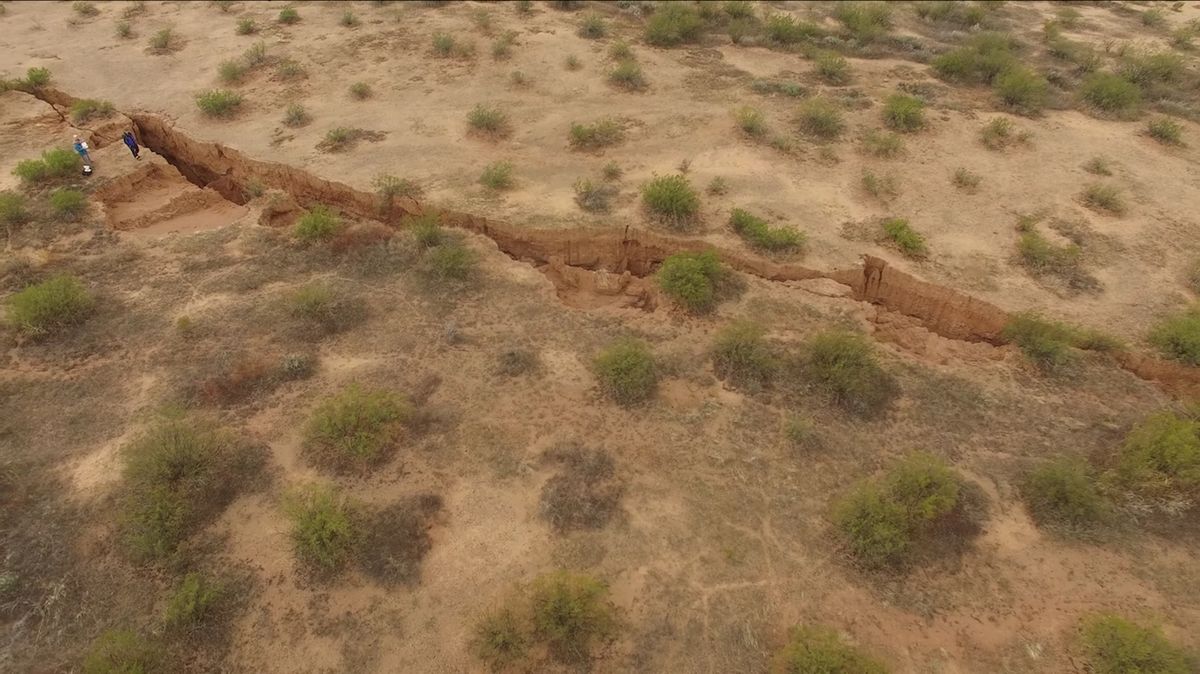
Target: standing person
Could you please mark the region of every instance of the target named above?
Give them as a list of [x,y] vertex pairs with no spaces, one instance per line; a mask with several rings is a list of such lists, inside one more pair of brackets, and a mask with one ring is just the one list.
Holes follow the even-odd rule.
[[123,133],[122,138],[123,141],[130,150],[134,158],[140,160],[140,149],[136,139],[132,132],[127,130]]
[[73,145],[74,149],[80,156],[86,165],[91,165],[91,161],[86,142],[82,141],[79,136],[75,136]]

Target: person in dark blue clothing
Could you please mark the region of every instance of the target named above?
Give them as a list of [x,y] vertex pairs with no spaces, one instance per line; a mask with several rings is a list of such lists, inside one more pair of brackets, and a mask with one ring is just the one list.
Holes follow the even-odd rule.
[[135,137],[131,131],[125,131],[122,136],[123,141],[130,150],[134,158],[140,160],[140,149]]

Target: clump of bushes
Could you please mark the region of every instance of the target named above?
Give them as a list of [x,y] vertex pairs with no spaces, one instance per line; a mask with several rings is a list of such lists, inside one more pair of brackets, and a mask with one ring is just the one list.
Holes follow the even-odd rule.
[[459,240],[455,238],[446,238],[438,244],[427,249],[423,257],[420,270],[427,280],[444,287],[448,284],[463,286],[478,276],[477,260],[475,254]]
[[837,104],[827,98],[819,97],[814,97],[805,102],[802,106],[797,119],[797,123],[801,131],[811,136],[825,140],[836,140],[846,128],[842,113]]
[[850,81],[850,70],[848,61],[841,55],[831,51],[820,51],[814,58],[815,71],[821,79],[830,84],[837,85],[844,85]]
[[165,615],[165,622],[170,629],[187,631],[199,628],[220,608],[221,603],[227,596],[226,588],[222,584],[193,571],[187,574],[171,594],[168,600]]
[[301,563],[317,574],[331,574],[341,569],[354,556],[362,536],[357,509],[353,503],[333,488],[319,485],[309,485],[291,491],[285,497],[284,510],[291,523],[290,535],[295,553]]
[[616,609],[609,599],[609,589],[604,582],[590,575],[560,571],[539,576],[513,604],[485,615],[476,626],[471,650],[496,672],[526,659],[531,644],[544,644],[551,658],[563,664],[578,665],[592,658],[595,650],[609,643],[614,637],[619,626]]
[[860,416],[874,416],[883,412],[897,395],[898,389],[894,379],[879,365],[873,347],[862,335],[841,331],[833,330],[818,334],[809,342],[800,364],[800,375],[828,394],[834,402],[847,411]]
[[1150,137],[1163,144],[1170,145],[1182,145],[1182,125],[1175,121],[1164,117],[1154,119],[1149,121],[1147,127],[1147,133]]
[[834,520],[855,560],[865,567],[873,569],[896,568],[909,561],[916,543],[933,535],[937,529],[962,509],[962,486],[960,480],[944,462],[929,454],[915,453],[907,457],[881,478],[856,485],[835,507]]
[[578,36],[590,39],[598,39],[604,37],[608,32],[607,25],[601,16],[597,14],[591,13],[584,16],[579,25],[577,32]]
[[1192,307],[1165,319],[1152,329],[1149,340],[1167,357],[1195,366],[1200,366],[1200,303]]
[[486,187],[493,190],[502,190],[511,188],[514,184],[513,175],[513,171],[514,167],[511,161],[498,161],[486,166],[480,176],[480,183]]
[[411,405],[399,395],[391,391],[352,386],[321,402],[312,413],[305,431],[305,451],[314,463],[342,473],[364,469],[385,460],[394,449],[406,423],[412,416]]
[[796,44],[809,39],[822,37],[825,33],[819,26],[811,22],[798,20],[791,15],[779,13],[781,14],[769,14],[764,20],[764,30],[769,41],[777,45],[786,46]]
[[715,253],[711,251],[700,253],[678,253],[666,258],[656,275],[656,281],[668,297],[692,313],[705,313],[712,310],[717,304],[718,288],[725,273]]
[[64,179],[74,174],[82,168],[82,159],[73,151],[63,148],[55,148],[43,152],[40,159],[29,159],[20,161],[14,169],[13,174],[27,184],[33,184]]
[[700,205],[699,197],[685,176],[681,174],[664,176],[655,176],[641,187],[643,205],[652,218],[674,229],[684,229],[695,223]]
[[510,123],[508,114],[494,105],[477,104],[468,115],[468,125],[473,132],[495,138],[507,136],[511,131]]
[[1131,430],[1126,437],[1116,459],[1115,475],[1119,484],[1133,491],[1153,496],[1172,495],[1194,495],[1200,487],[1200,421],[1192,417],[1182,416],[1172,412],[1162,412],[1150,416]]
[[960,166],[955,172],[952,177],[952,181],[955,186],[966,191],[971,192],[975,191],[983,179],[980,175]]
[[297,220],[294,230],[296,237],[306,243],[313,243],[319,241],[329,241],[343,228],[343,222],[331,209],[323,205],[318,205],[309,210]]
[[997,95],[1004,104],[1016,110],[1027,114],[1039,111],[1045,104],[1048,87],[1046,79],[1030,69],[1022,66],[1015,66],[1009,68],[998,75],[994,80],[994,88]]
[[904,150],[904,141],[898,134],[890,132],[882,132],[875,130],[871,130],[862,138],[862,148],[866,153],[879,158],[893,158],[902,154]]
[[903,218],[890,218],[882,221],[881,225],[885,238],[906,256],[918,259],[926,257],[929,252],[923,236],[914,230],[909,224],[908,220]]
[[575,201],[580,208],[589,212],[608,212],[611,200],[618,192],[617,187],[610,184],[593,182],[589,179],[581,179],[574,182]]
[[197,107],[207,116],[219,118],[227,118],[235,114],[243,101],[242,95],[228,90],[215,89],[199,92],[195,97]]
[[733,209],[730,218],[730,227],[751,245],[762,250],[778,252],[787,251],[792,251],[802,248],[805,243],[805,237],[802,233],[788,227],[770,227],[765,220],[756,216],[742,209]]
[[354,82],[349,88],[350,96],[356,100],[364,100],[371,97],[372,91],[370,85],[364,82]]
[[986,124],[981,131],[980,140],[990,150],[1002,150],[1015,144],[1028,142],[1029,136],[1026,132],[1017,133],[1011,120],[1001,117],[995,117]]
[[171,557],[187,538],[215,516],[234,497],[241,486],[254,475],[261,464],[261,456],[233,435],[200,420],[184,418],[168,418],[158,422],[124,449],[124,488],[122,514],[125,539],[133,556],[145,560],[159,560]]
[[301,17],[296,9],[291,7],[286,7],[279,12],[278,19],[279,23],[287,25],[293,24],[299,22]]
[[26,222],[30,217],[24,196],[16,192],[6,191],[0,193],[0,223],[10,230]]
[[767,129],[763,113],[759,109],[748,106],[743,106],[734,112],[735,119],[740,129],[749,136],[756,138],[762,137],[766,133]]
[[885,102],[882,114],[884,123],[889,127],[899,132],[911,132],[923,128],[925,124],[924,115],[924,105],[921,100],[911,95],[897,93],[888,97]]
[[832,674],[844,672],[848,674],[886,674],[886,669],[881,662],[844,643],[834,630],[821,626],[803,626],[792,629],[787,644],[775,655],[772,672],[780,674]]
[[27,287],[9,296],[5,303],[7,322],[25,335],[37,338],[57,332],[83,321],[92,313],[95,302],[93,297],[78,280],[71,276],[61,275]]
[[870,43],[882,37],[890,26],[890,9],[886,2],[857,1],[838,3],[835,7],[833,15],[842,25],[851,38],[861,43]]
[[609,82],[620,88],[633,91],[641,91],[647,88],[648,83],[639,64],[632,60],[621,60],[609,74]]
[[238,20],[236,25],[235,32],[238,35],[250,35],[256,33],[258,29],[256,22],[250,18],[243,18]]
[[152,53],[163,54],[172,51],[176,45],[176,38],[172,29],[168,28],[163,28],[153,35],[149,41],[149,46]]
[[1124,200],[1121,196],[1120,192],[1115,186],[1094,183],[1086,187],[1080,198],[1083,203],[1091,209],[1119,216],[1127,212]]
[[1061,526],[1073,529],[1093,525],[1104,519],[1108,513],[1108,505],[1098,489],[1095,477],[1085,462],[1071,459],[1058,459],[1038,466],[1026,475],[1021,484],[1021,492],[1033,518],[1041,525]]
[[658,375],[654,356],[646,345],[636,340],[622,339],[609,345],[594,359],[593,368],[603,394],[620,405],[631,406],[644,402],[654,395],[657,385]]
[[1130,116],[1141,106],[1141,92],[1138,85],[1119,75],[1108,72],[1095,72],[1088,76],[1080,86],[1080,95],[1083,100],[1094,108],[1106,113],[1119,116]]
[[1072,350],[1075,337],[1074,331],[1067,325],[1045,319],[1035,314],[1026,312],[1013,315],[1002,331],[1002,337],[1018,346],[1028,359],[1042,369],[1048,371],[1055,371],[1075,361],[1075,354]]
[[620,123],[616,119],[607,118],[596,121],[591,124],[572,123],[569,132],[569,140],[572,147],[583,149],[596,149],[613,145],[621,142],[624,138],[624,131]]
[[86,211],[87,205],[86,196],[80,190],[61,188],[53,191],[50,195],[48,200],[51,210],[57,218],[70,221],[76,220]]
[[423,188],[413,180],[388,174],[382,174],[375,177],[372,182],[380,201],[380,211],[389,212],[397,198],[419,199],[423,193]]
[[165,655],[161,647],[135,631],[126,629],[112,629],[103,633],[93,642],[83,663],[83,674],[114,674],[152,672],[161,667],[165,659]]
[[861,181],[864,190],[873,197],[885,202],[897,196],[898,190],[894,177],[890,175],[879,175],[872,171],[868,170],[863,173]]
[[89,99],[82,99],[74,101],[71,106],[70,111],[72,119],[75,123],[84,123],[92,119],[97,119],[109,117],[113,114],[114,110],[112,103],[108,101]]
[[1096,674],[1130,674],[1135,672],[1149,674],[1187,674],[1193,670],[1192,660],[1188,653],[1170,643],[1159,629],[1144,627],[1114,614],[1098,614],[1085,619],[1082,630],[1082,641],[1090,671]]
[[1022,233],[1018,241],[1018,254],[1021,261],[1033,274],[1039,276],[1048,275],[1060,278],[1071,288],[1085,289],[1093,287],[1096,282],[1082,267],[1082,249],[1074,243],[1057,245],[1048,240],[1036,229],[1031,228]]
[[720,330],[715,337],[711,353],[715,374],[738,388],[756,391],[766,388],[775,376],[779,368],[779,362],[766,340],[763,328],[755,323],[745,322],[736,322]]
[[657,46],[674,46],[682,43],[696,41],[703,31],[704,23],[696,9],[691,5],[683,3],[669,3],[658,8],[650,18],[645,29],[645,38],[648,43]]
[[932,65],[940,77],[949,80],[974,83],[989,84],[1000,74],[1018,63],[1013,52],[1015,40],[1007,35],[987,32],[975,35],[963,46],[940,55],[933,60]]

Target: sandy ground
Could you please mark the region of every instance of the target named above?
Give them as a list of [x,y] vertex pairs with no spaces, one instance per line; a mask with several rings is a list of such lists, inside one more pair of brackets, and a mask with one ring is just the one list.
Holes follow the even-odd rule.
[[[715,379],[705,353],[713,332],[734,317],[755,319],[786,344],[835,324],[885,333],[890,319],[870,305],[754,279],[710,319],[628,309],[579,310],[563,306],[546,276],[473,237],[485,281],[460,295],[431,294],[407,268],[375,275],[295,249],[282,233],[255,225],[262,202],[237,207],[191,185],[154,154],[135,163],[119,144],[97,151],[97,210],[77,231],[46,231],[4,251],[44,269],[70,268],[101,292],[107,307],[78,341],[8,347],[0,380],[7,422],[0,440],[14,457],[50,466],[84,527],[71,551],[112,584],[106,592],[88,589],[82,608],[57,631],[8,625],[0,663],[24,671],[71,671],[90,638],[116,624],[154,630],[169,579],[128,564],[110,540],[121,445],[196,376],[240,353],[312,352],[319,358],[318,375],[213,414],[269,448],[272,485],[237,499],[207,531],[219,567],[246,569],[255,581],[225,650],[195,668],[247,672],[482,672],[465,647],[477,616],[552,567],[588,570],[608,580],[627,626],[595,672],[762,672],[792,624],[828,623],[900,672],[1061,672],[1075,669],[1079,617],[1103,609],[1158,622],[1181,645],[1200,648],[1196,529],[1122,533],[1101,543],[1071,542],[1036,529],[1016,497],[1016,476],[1040,456],[1108,452],[1132,423],[1169,402],[1162,390],[1096,360],[1069,382],[1040,378],[1012,348],[962,344],[901,328],[879,344],[905,393],[887,419],[857,423],[818,400],[742,394]],[[607,44],[574,35],[576,16],[540,5],[524,20],[505,4],[353,6],[363,24],[341,28],[342,3],[299,3],[300,24],[277,26],[277,3],[238,2],[228,14],[205,3],[148,3],[127,42],[111,31],[126,3],[102,3],[100,16],[77,23],[68,3],[6,3],[0,35],[0,72],[45,64],[62,90],[168,116],[186,133],[366,189],[384,171],[420,181],[430,202],[540,228],[641,223],[636,186],[688,158],[695,185],[723,175],[732,191],[704,201],[704,236],[737,246],[724,224],[729,207],[744,206],[805,230],[813,244],[804,262],[815,267],[852,266],[863,252],[1013,310],[1033,307],[1138,341],[1153,318],[1188,299],[1181,274],[1198,252],[1195,144],[1168,151],[1140,134],[1141,123],[1097,120],[1071,109],[1014,121],[1034,135],[1030,145],[996,153],[978,144],[978,129],[995,113],[981,92],[940,88],[928,130],[907,139],[908,154],[892,161],[866,158],[849,139],[834,145],[835,165],[803,140],[795,157],[739,137],[729,111],[748,102],[764,109],[773,128],[788,130],[796,102],[751,93],[750,80],[787,74],[817,89],[810,62],[794,55],[725,43],[670,50],[634,45],[652,86],[639,95],[614,91],[603,81]],[[444,502],[416,585],[383,588],[355,571],[329,583],[313,583],[296,569],[279,501],[288,485],[331,478],[304,462],[299,425],[316,400],[352,382],[415,390],[432,381],[432,427],[367,478],[334,480],[369,505],[435,492]],[[988,497],[984,530],[963,555],[896,578],[861,575],[836,551],[828,519],[831,498],[917,447],[947,458]],[[610,451],[627,486],[620,517],[602,530],[558,536],[537,516],[546,449],[569,441]],[[1039,284],[1012,263],[1016,215],[1042,209],[1102,236],[1094,268],[1102,293],[1067,295]],[[588,366],[593,354],[611,339],[629,333],[647,340],[671,366],[654,403],[628,412],[601,399]],[[288,85],[260,72],[242,86],[248,108],[231,122],[199,118],[191,94],[216,84],[216,65],[257,41],[305,66],[308,78]],[[289,289],[322,278],[362,298],[370,309],[365,324],[323,340],[298,335],[277,307]],[[47,106],[20,93],[0,94],[0,188],[13,187],[12,166],[73,133]],[[902,82],[938,84],[919,63],[854,59],[855,88],[877,103],[849,115],[853,136],[879,126],[878,101]],[[843,236],[847,224],[891,214],[903,215],[928,237],[933,256],[916,264],[877,244]],[[1112,160],[1131,209],[1119,219],[1080,206],[1076,196],[1093,178],[1079,167],[1098,153]],[[601,218],[577,210],[570,185],[610,161],[626,168],[619,207]],[[566,142],[568,124],[607,116],[628,120],[628,139],[601,154],[575,153]],[[511,113],[513,136],[494,142],[467,136],[465,114],[478,102],[496,102]],[[829,445],[819,453],[798,456],[777,431],[790,412],[815,419]],[[495,63],[470,14],[491,10],[494,34],[519,30],[512,61]],[[320,153],[314,145],[335,125],[387,133],[344,154]],[[1135,21],[1086,6],[1084,35],[1138,38]],[[515,161],[518,188],[494,197],[475,183],[482,166],[499,158]],[[471,62],[436,60],[428,45],[438,30],[468,36],[480,50]],[[494,373],[499,352],[519,345],[539,354],[540,373],[508,379]],[[901,194],[885,208],[861,193],[863,168],[895,174]],[[165,25],[180,33],[183,48],[164,57],[145,53],[146,37]],[[281,126],[283,106],[302,101],[315,120],[299,130]],[[973,195],[956,190],[949,178],[960,165],[984,176]],[[258,36],[235,36],[233,22],[247,16],[264,27]],[[358,79],[373,85],[372,99],[353,102],[345,89]],[[608,8],[619,34],[634,38],[638,23]],[[506,75],[516,69],[531,75],[531,86],[513,89]],[[200,336],[185,340],[173,326],[186,315]],[[90,41],[90,51],[57,41],[69,31]],[[584,61],[579,72],[562,68],[567,53]],[[1192,4],[1174,22],[1200,14]]]

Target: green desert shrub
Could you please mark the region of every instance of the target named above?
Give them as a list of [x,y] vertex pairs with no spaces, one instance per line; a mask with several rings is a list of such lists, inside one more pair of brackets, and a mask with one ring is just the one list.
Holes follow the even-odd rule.
[[1149,121],[1147,127],[1147,134],[1152,138],[1161,143],[1168,145],[1182,145],[1182,125],[1172,119],[1161,117]]
[[21,160],[14,169],[13,173],[25,183],[33,184],[62,179],[72,175],[81,169],[82,160],[76,152],[63,148],[56,148],[44,151],[40,159]]
[[438,286],[453,284],[461,287],[476,278],[479,273],[477,256],[457,238],[445,237],[440,243],[427,249],[422,260],[420,271],[427,280]]
[[899,191],[894,177],[886,174],[882,175],[877,174],[872,171],[868,170],[863,173],[861,181],[864,190],[870,195],[884,202],[896,197]]
[[478,104],[468,113],[468,125],[472,131],[492,137],[501,137],[508,134],[510,130],[510,122],[508,114],[494,105]]
[[1125,53],[1122,57],[1119,69],[1120,74],[1136,85],[1143,87],[1157,83],[1170,83],[1178,81],[1181,77],[1185,70],[1185,62],[1182,56],[1171,51],[1153,52],[1132,51]]
[[1036,230],[1032,229],[1022,233],[1018,241],[1018,253],[1020,261],[1035,275],[1047,275],[1059,277],[1073,287],[1089,287],[1089,277],[1082,267],[1082,249],[1076,244],[1055,245]]
[[100,10],[96,7],[94,3],[83,0],[77,0],[71,4],[73,11],[82,16],[89,17],[99,14]]
[[236,25],[235,32],[238,35],[250,35],[255,34],[258,30],[256,22],[250,18],[243,18],[238,20]]
[[814,97],[802,104],[797,119],[797,123],[801,131],[810,136],[824,140],[835,140],[842,134],[846,126],[840,108],[832,100],[822,97]]
[[1088,76],[1080,86],[1080,96],[1086,103],[1103,112],[1115,115],[1124,116],[1132,114],[1141,106],[1141,92],[1138,85],[1119,75],[1108,72],[1095,72]]
[[475,656],[483,661],[495,672],[503,671],[521,661],[526,655],[532,639],[522,619],[516,611],[506,608],[490,612],[481,618],[475,626],[470,649]]
[[608,79],[613,85],[626,90],[639,91],[646,89],[648,83],[639,64],[631,60],[624,60],[619,62],[609,74]]
[[305,431],[305,450],[313,463],[341,472],[365,469],[388,458],[398,442],[404,426],[412,414],[411,406],[403,397],[391,391],[351,386],[319,403],[309,419]]
[[710,311],[717,305],[719,288],[724,272],[716,254],[710,250],[702,253],[677,253],[666,258],[656,275],[656,281],[666,295],[690,312],[698,314]]
[[590,124],[572,123],[569,132],[569,140],[572,147],[583,149],[596,149],[613,145],[622,141],[624,137],[624,131],[621,125],[616,119],[606,118],[594,122]]
[[577,34],[581,37],[589,39],[597,39],[605,37],[609,31],[606,23],[600,15],[593,13],[589,13],[583,17],[578,27]]
[[937,527],[962,506],[962,487],[959,479],[943,461],[929,454],[914,453],[904,459],[880,479],[859,483],[835,505],[834,520],[855,560],[867,568],[878,569],[901,566],[908,561],[917,542],[936,533]]
[[952,181],[955,186],[966,191],[972,192],[977,189],[983,179],[980,175],[960,166],[954,173],[952,177]]
[[317,573],[330,574],[342,568],[354,555],[362,535],[357,518],[356,508],[350,500],[331,487],[319,485],[309,485],[289,491],[284,500],[284,511],[291,523],[290,536],[296,556],[306,566]]
[[339,24],[345,27],[355,27],[359,25],[360,21],[356,15],[351,11],[347,10],[341,16],[339,20]]
[[176,38],[172,28],[163,28],[157,32],[150,38],[149,43],[150,49],[155,53],[162,54],[171,51],[175,45]]
[[660,6],[651,16],[646,25],[645,38],[648,43],[657,46],[673,46],[683,43],[696,41],[703,31],[704,22],[694,6],[686,3],[668,3]]
[[17,192],[5,191],[0,193],[0,224],[10,230],[28,221],[31,217],[27,207],[25,197]]
[[766,340],[764,329],[757,324],[743,321],[728,325],[716,334],[712,350],[713,367],[717,376],[727,381],[736,387],[756,391],[768,386],[778,371],[779,363]]
[[831,330],[817,334],[807,345],[801,362],[800,375],[828,394],[843,409],[860,416],[872,416],[883,412],[897,395],[898,389],[894,379],[879,365],[874,349],[866,339],[858,334],[836,330]]
[[595,649],[613,639],[619,624],[616,609],[609,599],[609,590],[606,584],[591,575],[559,571],[541,576],[534,580],[530,588],[532,624],[535,637],[547,645],[552,656],[563,663],[579,663],[588,661]]
[[297,10],[291,7],[286,7],[279,12],[278,19],[279,23],[290,25],[300,21],[300,16]]
[[872,42],[882,37],[890,26],[890,10],[888,3],[880,1],[855,1],[851,2],[840,2],[835,5],[833,15],[842,25],[851,38],[861,43],[867,43]]
[[819,26],[811,22],[798,20],[789,14],[777,13],[779,14],[769,14],[764,20],[764,30],[768,40],[777,45],[793,45],[809,39],[822,37],[825,33]]
[[1195,671],[1193,666],[1194,662],[1188,653],[1169,642],[1160,629],[1144,627],[1119,616],[1111,614],[1097,614],[1084,619],[1082,630],[1082,642],[1089,671],[1095,674],[1189,674]]
[[835,630],[821,626],[801,626],[792,630],[785,646],[775,655],[772,665],[772,674],[886,674],[887,670],[881,662],[863,653],[858,649],[843,642]]
[[642,203],[652,218],[674,229],[685,229],[695,222],[700,206],[699,196],[683,174],[655,176],[641,187]]
[[1168,317],[1156,325],[1150,332],[1150,341],[1166,356],[1193,366],[1200,366],[1200,303],[1177,314]]
[[187,574],[168,598],[165,619],[167,626],[172,629],[185,630],[195,629],[203,625],[218,610],[223,599],[227,596],[226,589],[222,584],[200,574],[192,572]]
[[76,220],[86,211],[87,203],[85,194],[78,190],[63,188],[58,188],[51,193],[48,200],[50,207],[55,217],[64,220]]
[[749,19],[755,17],[755,11],[754,4],[748,0],[727,0],[723,3],[722,8],[726,15],[732,19]]
[[479,181],[486,187],[492,190],[503,190],[511,188],[514,183],[513,175],[514,165],[508,161],[498,161],[486,166],[482,172]]
[[793,251],[802,248],[806,242],[806,238],[802,233],[788,227],[770,227],[766,221],[742,209],[732,209],[730,220],[730,226],[753,247],[768,251]]
[[629,406],[643,402],[652,397],[657,387],[658,374],[654,356],[646,345],[636,340],[624,339],[613,343],[600,352],[593,362],[593,368],[603,394],[619,404]]
[[1014,66],[999,74],[994,80],[994,88],[997,95],[1004,104],[1014,109],[1027,114],[1036,112],[1044,108],[1048,87],[1048,83],[1045,78],[1028,68],[1021,66]]
[[184,541],[214,517],[235,496],[241,485],[251,478],[260,464],[260,455],[233,435],[200,420],[179,417],[160,420],[124,449],[122,512],[124,536],[129,549],[135,557],[145,560],[160,560],[172,556]]
[[419,199],[423,194],[423,188],[416,182],[407,178],[401,178],[388,174],[381,174],[372,179],[372,185],[375,189],[380,201],[381,210],[386,211],[390,209],[397,198]]
[[70,111],[72,119],[75,123],[83,123],[93,119],[99,119],[108,117],[112,115],[114,111],[112,103],[108,101],[89,99],[82,99],[74,101],[71,106]]
[[589,179],[579,179],[574,184],[575,200],[581,209],[591,212],[607,212],[610,208],[612,198],[618,194],[618,188],[611,184],[595,182]]
[[744,106],[734,111],[734,116],[738,126],[742,131],[749,136],[756,138],[760,138],[766,133],[767,129],[764,116],[761,110],[748,106]]
[[350,96],[356,100],[365,100],[371,97],[372,91],[370,85],[364,82],[354,82],[349,88]]
[[134,32],[129,21],[123,20],[119,20],[115,25],[115,32],[118,37],[124,39],[128,39],[134,37]]
[[1028,134],[1023,132],[1017,132],[1012,121],[1002,117],[995,117],[984,126],[980,133],[981,142],[989,149],[998,151],[1019,143],[1028,142]]
[[838,53],[830,51],[820,51],[814,58],[815,71],[821,79],[830,84],[837,85],[844,85],[850,81],[850,70],[848,61]]
[[1076,333],[1070,326],[1043,318],[1034,313],[1022,312],[1013,315],[1003,329],[1001,334],[1004,339],[1017,345],[1027,358],[1044,371],[1056,371],[1076,361],[1076,354],[1072,349],[1076,339]]
[[136,674],[156,672],[162,667],[166,658],[162,648],[135,631],[126,629],[111,629],[101,634],[92,644],[83,662],[82,671],[86,674]]
[[241,81],[245,76],[248,71],[248,67],[241,61],[236,59],[222,61],[218,67],[218,79],[225,84],[235,84]]
[[312,243],[320,241],[330,241],[342,228],[343,222],[331,209],[323,205],[316,205],[297,220],[294,231],[296,237],[306,243]]
[[882,114],[885,125],[897,131],[904,132],[911,132],[923,128],[925,124],[924,113],[924,105],[920,99],[907,94],[896,93],[888,97],[885,102]]
[[1071,459],[1059,459],[1042,464],[1030,471],[1021,482],[1021,493],[1033,518],[1040,524],[1073,528],[1092,525],[1102,520],[1108,512],[1108,506],[1098,489],[1096,479],[1085,462]]
[[919,259],[928,256],[928,249],[923,236],[914,230],[910,225],[907,219],[901,218],[888,218],[881,223],[884,237],[907,257]]
[[243,101],[241,94],[226,90],[215,89],[199,92],[195,97],[197,106],[203,114],[211,117],[226,118],[232,116],[238,109]]
[[303,126],[311,121],[311,117],[303,105],[296,103],[292,103],[285,108],[284,125],[294,128]]
[[619,62],[624,61],[632,61],[636,58],[630,44],[622,40],[617,40],[609,47],[608,52],[609,57]]
[[1000,74],[1018,63],[1013,51],[1015,42],[1009,35],[986,32],[975,35],[969,39],[965,46],[951,50],[934,58],[932,65],[937,74],[944,79],[968,83],[989,84]]
[[27,70],[26,77],[19,83],[31,88],[36,88],[46,86],[51,80],[51,73],[47,68],[41,67],[32,67]]
[[5,302],[6,318],[9,324],[25,335],[38,337],[54,333],[84,321],[92,312],[95,302],[93,297],[78,280],[71,276],[61,275],[27,287],[9,296]]
[[1086,187],[1080,197],[1082,202],[1091,209],[1119,216],[1126,212],[1126,206],[1119,190],[1115,186],[1092,183]]
[[1151,415],[1128,433],[1117,456],[1115,473],[1120,484],[1136,492],[1152,495],[1194,494],[1200,485],[1200,420],[1168,411]]

